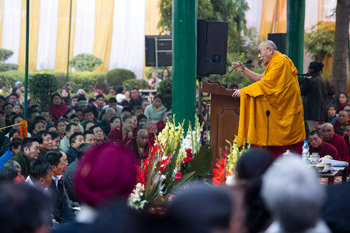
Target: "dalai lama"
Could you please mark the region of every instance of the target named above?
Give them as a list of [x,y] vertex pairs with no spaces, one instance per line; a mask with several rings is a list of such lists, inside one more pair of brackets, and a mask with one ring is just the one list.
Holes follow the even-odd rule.
[[[243,73],[255,83],[240,90],[235,89],[232,96],[236,98],[240,98],[240,110],[238,134],[238,140],[240,146],[243,140],[251,139],[251,144],[260,147],[268,145],[271,153],[276,157],[288,150],[301,154],[302,144],[306,137],[305,132],[303,107],[301,98],[301,94],[297,77],[297,70],[290,58],[283,54],[277,51],[277,48],[274,42],[268,40],[261,43],[258,47],[258,57],[266,67],[264,74],[258,74],[248,69],[240,62],[236,62],[232,63],[232,67],[237,71]],[[268,125],[268,116],[269,118],[269,128]]]

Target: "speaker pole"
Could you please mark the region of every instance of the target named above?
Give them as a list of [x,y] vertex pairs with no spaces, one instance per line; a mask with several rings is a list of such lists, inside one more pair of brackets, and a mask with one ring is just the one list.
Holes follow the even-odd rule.
[[155,53],[156,67],[156,72],[158,78],[158,38],[156,37],[154,38],[155,44]]
[[199,82],[198,87],[198,112],[197,116],[198,115],[199,120],[201,120],[201,116],[203,115],[201,115],[202,101],[202,83],[201,85],[202,79],[204,77],[200,76],[197,76],[198,82]]

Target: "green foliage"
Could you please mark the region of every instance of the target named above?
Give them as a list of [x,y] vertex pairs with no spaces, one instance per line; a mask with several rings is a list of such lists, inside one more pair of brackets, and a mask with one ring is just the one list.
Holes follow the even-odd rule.
[[42,72],[38,73],[35,73],[29,76],[29,88],[31,96],[34,101],[39,102],[42,109],[46,109],[49,104],[50,104],[51,98],[52,95],[57,92],[58,87],[58,83],[57,78],[53,75],[48,73]]
[[0,64],[0,72],[7,71],[16,70],[18,69],[18,65],[16,64]]
[[92,91],[95,86],[96,88],[97,82],[97,80],[93,78],[93,73],[85,72],[79,72],[72,74],[70,77],[70,82],[73,90],[83,89],[87,92]]
[[185,174],[193,172],[195,172],[194,175],[195,178],[204,178],[209,174],[212,156],[213,156],[213,152],[210,149],[209,145],[206,145],[201,147],[200,151],[196,155],[193,160],[185,170]]
[[113,87],[122,86],[124,81],[128,80],[129,79],[136,79],[136,75],[131,71],[126,69],[114,69],[107,72],[105,82],[108,88],[109,87]]
[[77,71],[88,71],[92,72],[95,68],[95,67],[100,65],[103,64],[103,61],[95,56],[91,54],[78,54],[80,55],[76,55],[70,62],[71,67],[75,69]]
[[109,87],[108,88],[105,82],[106,74],[107,73],[95,73],[95,72],[90,75],[97,81],[96,88],[101,90],[106,93]]
[[7,49],[1,48],[0,49],[0,59],[2,63],[5,63],[6,60],[13,55],[13,51]]
[[333,53],[334,37],[335,29],[335,25],[333,24],[327,24],[324,22],[319,22],[319,23],[313,26],[312,27],[310,32],[306,32],[305,35],[305,48],[312,56],[316,61],[321,61],[326,57],[331,57]]
[[163,100],[163,105],[167,108],[171,106],[172,104],[172,77],[169,78],[164,80],[162,80],[159,84],[157,90],[160,95],[162,96]]
[[24,79],[24,71],[8,71],[4,72],[0,72],[0,87],[4,86],[8,86],[6,85],[11,84],[11,86],[14,86],[15,82],[19,81],[23,81]]
[[146,80],[140,79],[130,79],[128,80],[127,80],[123,82],[123,86],[125,91],[131,91],[132,89],[133,88],[144,89],[148,88],[148,82]]

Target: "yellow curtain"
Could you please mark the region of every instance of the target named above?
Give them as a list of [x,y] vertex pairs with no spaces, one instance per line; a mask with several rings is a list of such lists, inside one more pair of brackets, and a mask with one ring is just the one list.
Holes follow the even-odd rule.
[[261,23],[259,36],[259,40],[265,40],[268,38],[268,34],[271,33],[285,33],[286,31],[287,20],[286,13],[286,1],[288,0],[263,0]]
[[[72,0],[59,0],[58,10],[57,33],[56,55],[55,64],[55,70],[66,71],[67,67],[67,57],[69,29],[70,2]],[[69,56],[71,60],[73,55],[74,37],[75,27],[76,5],[76,1],[74,0],[72,2],[72,7],[71,30],[70,47]]]
[[160,19],[160,14],[158,4],[158,0],[146,0],[146,8],[145,31],[145,35],[159,35],[160,31],[157,27],[158,22]]
[[[38,45],[38,39],[40,19],[40,0],[30,0],[30,17],[29,22],[30,20],[29,27],[30,27],[29,34],[29,70],[36,70],[37,55]],[[26,38],[26,0],[22,0],[21,19],[20,39],[19,54],[19,58],[18,62],[19,70],[25,70],[25,60]]]
[[95,69],[96,72],[108,71],[110,56],[111,43],[113,26],[113,22],[114,0],[95,0],[95,34],[94,43],[93,54],[102,60],[103,64]]
[[3,14],[4,4],[4,0],[0,0],[0,49],[2,46],[2,39],[3,23]]

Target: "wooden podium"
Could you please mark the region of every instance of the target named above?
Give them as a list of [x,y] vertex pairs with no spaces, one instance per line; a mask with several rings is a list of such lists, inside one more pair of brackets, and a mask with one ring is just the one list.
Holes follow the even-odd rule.
[[215,83],[210,83],[203,81],[203,86],[202,91],[212,94],[211,95],[210,126],[210,132],[211,146],[214,156],[211,162],[211,167],[215,167],[216,159],[220,154],[219,153],[220,149],[225,150],[225,146],[228,146],[227,140],[231,142],[233,141],[235,136],[238,132],[239,115],[240,105],[240,98],[232,98],[233,90],[230,88],[226,88]]

